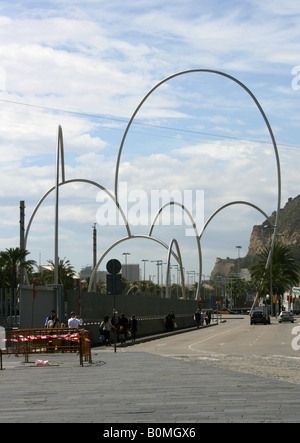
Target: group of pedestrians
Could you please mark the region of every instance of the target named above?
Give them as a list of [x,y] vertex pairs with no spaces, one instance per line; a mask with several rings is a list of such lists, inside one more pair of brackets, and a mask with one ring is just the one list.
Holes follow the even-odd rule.
[[83,321],[80,316],[81,315],[77,315],[74,311],[71,312],[69,320],[66,316],[66,321],[65,323],[61,323],[57,316],[56,311],[52,310],[49,315],[46,319],[44,324],[45,328],[51,329],[67,327],[72,328],[77,328],[83,325]]
[[205,325],[209,325],[211,321],[211,313],[212,312],[208,311],[204,313],[202,310],[198,309],[197,309],[194,315],[194,320],[197,328],[204,325],[204,322],[207,324]]
[[111,319],[106,315],[100,325],[99,331],[100,333],[100,343],[104,343],[106,346],[110,346],[112,339],[119,341],[123,344],[130,338],[133,343],[134,343],[136,339],[137,327],[137,321],[134,313],[131,315],[130,319],[126,318],[123,312],[120,317],[115,310]]

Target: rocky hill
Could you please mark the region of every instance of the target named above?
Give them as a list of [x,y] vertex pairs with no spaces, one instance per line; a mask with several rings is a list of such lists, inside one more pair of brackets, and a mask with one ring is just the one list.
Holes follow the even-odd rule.
[[[277,241],[281,241],[290,247],[294,255],[299,266],[300,266],[300,194],[296,198],[289,198],[283,209],[280,210],[277,233]],[[262,248],[270,243],[273,230],[268,227],[270,225],[267,219],[260,225],[255,225],[253,228],[249,243],[248,252],[246,256],[240,259],[240,269],[248,269],[255,263],[257,254]],[[215,266],[211,274],[212,278],[217,275],[227,276],[231,273],[238,273],[238,259],[225,259],[217,258]],[[272,223],[275,224],[276,210],[270,217]]]

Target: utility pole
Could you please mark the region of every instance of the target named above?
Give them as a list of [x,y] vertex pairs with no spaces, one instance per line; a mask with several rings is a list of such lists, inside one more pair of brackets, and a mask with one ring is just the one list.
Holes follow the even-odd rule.
[[238,278],[240,278],[240,248],[241,250],[242,246],[236,246],[236,247],[238,250]]
[[[94,271],[97,265],[97,233],[96,222],[93,226],[93,267]],[[97,287],[97,276],[96,274],[94,281],[94,290],[96,293]]]
[[[23,250],[25,249],[25,203],[24,201],[20,201],[20,249]],[[20,284],[22,285],[24,281],[24,270],[23,266],[20,266]]]

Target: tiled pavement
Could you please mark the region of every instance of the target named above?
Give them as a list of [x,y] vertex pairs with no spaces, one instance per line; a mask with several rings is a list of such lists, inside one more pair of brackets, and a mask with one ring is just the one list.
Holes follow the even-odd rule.
[[[115,354],[112,349],[93,349],[93,363],[82,368],[79,364],[79,356],[67,354],[31,357],[31,363],[23,364],[21,358],[3,356],[4,371],[0,371],[0,423],[32,422],[55,423],[61,422],[80,423],[94,422],[99,423],[191,423],[220,423],[299,422],[299,408],[300,386],[209,366],[199,362],[192,362],[153,355],[143,352],[122,352],[119,348]],[[49,359],[51,366],[35,367],[35,358]]]

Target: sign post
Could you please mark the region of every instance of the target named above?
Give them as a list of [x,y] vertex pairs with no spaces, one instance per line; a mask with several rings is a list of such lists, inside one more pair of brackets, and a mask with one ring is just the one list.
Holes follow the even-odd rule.
[[[116,318],[115,313],[116,313],[115,302],[115,295],[118,295],[122,293],[122,274],[119,273],[122,267],[120,262],[116,259],[112,259],[107,263],[106,268],[109,274],[107,274],[107,294],[113,295],[114,297],[113,317],[115,322]],[[114,352],[116,352],[116,324],[114,324]]]

